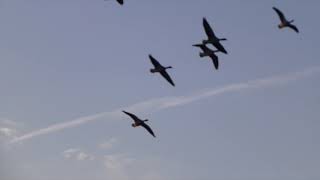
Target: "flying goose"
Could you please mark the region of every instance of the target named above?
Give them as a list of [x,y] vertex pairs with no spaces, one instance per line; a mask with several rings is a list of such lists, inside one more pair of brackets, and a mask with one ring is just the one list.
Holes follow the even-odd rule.
[[201,58],[204,57],[209,56],[211,58],[214,65],[215,69],[218,69],[219,68],[219,64],[218,57],[215,53],[220,51],[218,50],[212,50],[208,48],[205,44],[195,44],[192,46],[196,47],[200,47],[198,48],[202,49],[203,52],[200,52],[199,55]]
[[153,73],[159,72],[172,86],[176,86],[175,85],[168,73],[167,74],[166,69],[172,68],[171,66],[165,67],[160,64],[152,55],[149,55],[149,58],[154,67],[154,69],[150,69],[150,72]]
[[290,23],[292,23],[295,21],[293,20],[288,21],[284,15],[280,10],[275,7],[273,7],[273,10],[275,10],[279,17],[281,22],[278,26],[279,29],[281,29],[285,27],[288,27],[292,29],[297,33],[299,33],[299,31],[297,27],[294,25]]
[[228,39],[224,38],[217,38],[214,33],[214,32],[208,22],[204,16],[203,21],[203,26],[206,34],[208,38],[208,40],[203,40],[203,44],[207,44],[210,43],[214,46],[220,51],[226,54],[227,54],[227,52],[223,46],[220,42],[220,41],[224,41]]
[[135,115],[131,113],[125,111],[121,111],[131,117],[134,121],[134,124],[133,122],[132,127],[136,127],[141,126],[145,128],[153,137],[156,137],[152,130],[145,122],[149,121],[147,120],[149,119],[142,120],[140,119]]

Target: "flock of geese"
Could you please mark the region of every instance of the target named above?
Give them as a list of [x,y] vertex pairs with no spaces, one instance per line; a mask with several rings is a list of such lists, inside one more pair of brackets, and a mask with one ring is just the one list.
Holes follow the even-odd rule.
[[[228,54],[224,47],[220,41],[226,41],[226,38],[218,38],[215,34],[212,28],[208,22],[206,18],[203,18],[203,27],[205,32],[207,36],[207,39],[202,41],[202,43],[195,44],[192,46],[200,48],[203,51],[199,53],[200,58],[206,57],[210,57],[216,70],[219,68],[219,61],[218,57],[215,53],[222,52],[220,53]],[[160,64],[158,60],[157,60],[149,53],[149,58],[154,67],[153,69],[149,69],[151,73],[160,73],[173,87],[175,84],[170,76],[166,70],[172,68],[171,66],[164,66]],[[295,20],[287,20],[284,14],[280,10],[273,6],[273,10],[277,13],[278,17],[279,15],[280,23],[278,26],[279,29],[286,28],[290,28],[299,34],[298,28],[292,24]],[[121,111],[133,119],[134,123],[133,122],[132,127],[137,127],[141,126],[145,128],[153,137],[156,137],[153,131],[150,126],[145,123],[148,119],[143,120],[139,118],[135,115],[131,113],[126,111]],[[206,44],[210,44],[217,49],[214,50],[210,49]],[[124,4],[124,0],[116,0],[120,5]]]

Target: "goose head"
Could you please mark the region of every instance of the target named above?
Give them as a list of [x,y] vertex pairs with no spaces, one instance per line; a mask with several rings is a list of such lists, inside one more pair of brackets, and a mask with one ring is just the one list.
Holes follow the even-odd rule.
[[209,43],[209,40],[203,40],[202,43],[205,44]]

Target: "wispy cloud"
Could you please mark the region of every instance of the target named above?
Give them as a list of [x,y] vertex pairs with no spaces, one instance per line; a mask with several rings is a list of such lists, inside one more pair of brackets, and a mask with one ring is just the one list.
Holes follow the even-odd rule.
[[92,155],[81,150],[77,148],[72,148],[67,150],[66,150],[62,153],[64,157],[64,158],[69,159],[73,159],[81,161],[88,160],[93,160],[95,159],[94,155]]
[[15,136],[16,132],[16,130],[11,128],[4,127],[0,127],[0,138],[2,136],[10,138]]
[[134,162],[135,159],[127,156],[128,155],[122,154],[112,154],[110,155],[105,155],[104,157],[105,167],[108,169],[123,169],[124,167],[129,165]]
[[108,150],[114,147],[114,146],[118,141],[118,139],[117,139],[113,137],[114,138],[110,138],[109,140],[103,142],[98,145],[99,148]]
[[37,130],[31,132],[18,137],[13,139],[11,142],[12,143],[16,143],[20,142],[24,140],[30,139],[34,137],[38,136],[55,132],[81,125],[85,123],[89,123],[90,122],[98,119],[104,117],[108,117],[117,116],[116,111],[112,112],[107,112],[99,113],[94,115],[82,117],[66,122],[62,123],[55,124],[48,127]]
[[0,125],[4,125],[13,127],[17,127],[21,125],[21,124],[7,118],[0,118]]
[[101,118],[107,118],[111,119],[120,118],[122,114],[120,111],[124,109],[135,112],[154,112],[173,107],[176,107],[192,103],[203,99],[220,95],[231,92],[236,92],[248,89],[261,88],[288,83],[290,82],[309,77],[320,72],[320,66],[315,67],[307,68],[302,71],[291,73],[284,75],[274,76],[255,80],[242,83],[237,83],[224,86],[223,87],[204,90],[193,94],[184,96],[168,97],[157,98],[142,102],[140,102],[130,106],[117,109],[113,111],[101,113],[89,116],[83,117],[66,122],[56,124],[50,126],[46,128],[36,130],[13,139],[10,143],[17,143],[38,136],[56,132],[60,131],[65,129],[74,127],[97,120]]
[[107,178],[109,179],[126,180],[131,179],[128,173],[128,168],[135,160],[136,159],[126,156],[128,155],[122,154],[112,154],[110,155],[105,155],[104,158],[104,165],[106,169],[107,173]]
[[16,137],[18,132],[18,128],[19,124],[11,120],[5,118],[1,118],[3,119],[0,119],[0,140],[3,139],[1,140],[5,139],[8,140],[12,139]]
[[127,180],[158,180],[171,179],[168,177],[171,172],[167,170],[163,171],[161,164],[168,163],[166,169],[172,169],[172,164],[167,160],[163,160],[159,158],[152,158],[148,159],[131,157],[129,154],[121,153],[115,153],[113,154],[106,155],[102,158],[106,173],[106,179]]

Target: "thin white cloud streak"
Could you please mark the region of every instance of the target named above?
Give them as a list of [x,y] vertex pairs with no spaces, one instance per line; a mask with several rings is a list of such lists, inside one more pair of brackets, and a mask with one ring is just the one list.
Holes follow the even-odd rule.
[[31,132],[18,137],[13,139],[11,142],[12,143],[16,143],[20,142],[24,140],[30,139],[36,136],[38,136],[55,132],[65,129],[70,128],[81,125],[82,124],[90,122],[103,117],[109,116],[111,117],[116,111],[112,112],[105,112],[96,114],[89,116],[82,117],[75,119],[71,121],[55,124],[48,127],[37,130]]
[[167,97],[157,98],[135,104],[128,107],[120,108],[116,110],[108,112],[105,112],[89,116],[83,117],[73,120],[49,126],[49,127],[33,131],[13,139],[10,143],[16,143],[21,142],[25,140],[31,139],[35,137],[60,131],[65,129],[74,127],[94,121],[101,118],[109,118],[109,119],[121,117],[122,113],[120,111],[123,109],[137,113],[138,112],[154,112],[173,107],[176,107],[192,103],[206,98],[220,95],[231,92],[236,92],[248,89],[260,88],[283,84],[293,81],[311,76],[320,72],[320,65],[315,67],[307,68],[302,71],[297,72],[284,75],[274,76],[255,80],[242,83],[238,83],[227,85],[223,87],[219,88],[208,89],[200,92],[185,96]]

